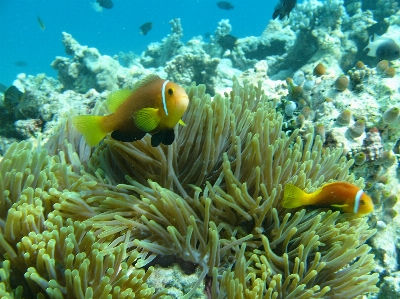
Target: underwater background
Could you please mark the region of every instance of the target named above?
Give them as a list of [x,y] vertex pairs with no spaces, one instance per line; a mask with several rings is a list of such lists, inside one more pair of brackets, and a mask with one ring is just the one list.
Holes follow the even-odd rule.
[[[23,72],[30,74],[45,73],[49,76],[56,77],[55,71],[50,67],[50,62],[56,57],[64,54],[60,33],[64,31],[70,33],[84,44],[97,48],[104,54],[112,56],[122,52],[127,52],[131,51],[139,55],[144,51],[149,43],[159,41],[170,32],[169,21],[174,18],[180,18],[184,29],[183,41],[187,41],[192,37],[214,32],[218,22],[222,19],[228,18],[235,29],[232,34],[239,37],[254,35],[260,35],[271,18],[275,3],[257,0],[248,5],[240,1],[235,4],[235,9],[229,11],[218,8],[215,1],[205,0],[201,1],[195,0],[182,1],[176,0],[168,1],[122,0],[116,1],[113,9],[105,9],[101,12],[96,12],[93,8],[90,0],[61,0],[57,1],[49,0],[19,0],[15,1],[1,0],[0,5],[0,16],[2,23],[0,30],[1,47],[0,64],[0,83],[10,85],[15,78],[16,74]],[[146,22],[153,22],[153,28],[147,36],[141,35],[139,27]],[[37,16],[45,23],[46,29],[42,31],[38,23]],[[27,62],[23,67],[14,64],[19,61]],[[245,9],[247,14],[242,14]]]
[[309,0],[233,1],[187,0],[183,1],[101,0],[0,0],[0,298],[182,298],[233,299],[320,298],[333,299],[400,298],[400,100],[400,4],[398,0]]

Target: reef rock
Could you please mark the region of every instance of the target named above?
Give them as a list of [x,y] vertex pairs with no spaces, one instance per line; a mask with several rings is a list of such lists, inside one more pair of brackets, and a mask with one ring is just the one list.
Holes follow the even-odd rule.
[[93,88],[100,92],[107,90],[111,91],[122,87],[125,84],[133,81],[129,80],[143,73],[143,69],[137,66],[128,69],[119,65],[118,60],[106,55],[101,55],[97,49],[80,45],[70,34],[63,32],[63,42],[67,54],[72,56],[72,58],[58,57],[52,62],[52,66],[58,73],[58,78],[63,87],[63,90],[73,90],[80,93],[86,93],[89,89]]

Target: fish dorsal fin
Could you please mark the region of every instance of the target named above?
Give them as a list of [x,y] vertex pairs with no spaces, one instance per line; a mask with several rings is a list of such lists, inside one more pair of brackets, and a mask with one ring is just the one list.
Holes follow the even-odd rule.
[[158,116],[158,109],[152,108],[144,108],[134,113],[133,118],[134,118],[134,122],[137,128],[138,128],[142,131],[147,133],[153,131],[159,125],[160,121],[159,117]]
[[390,38],[382,36],[380,36],[375,33],[374,35],[373,42],[382,41],[386,41],[391,40]]
[[134,85],[132,91],[135,91],[153,82],[161,79],[158,75],[154,74],[149,74],[141,80],[137,81]]
[[106,101],[108,109],[113,113],[122,105],[132,93],[132,90],[122,89],[123,90],[118,90],[110,93]]
[[150,83],[161,79],[158,75],[154,74],[150,74],[143,78],[143,79],[136,82],[131,90],[124,89],[115,91],[110,93],[106,100],[107,104],[109,110],[114,113],[128,98],[132,93]]

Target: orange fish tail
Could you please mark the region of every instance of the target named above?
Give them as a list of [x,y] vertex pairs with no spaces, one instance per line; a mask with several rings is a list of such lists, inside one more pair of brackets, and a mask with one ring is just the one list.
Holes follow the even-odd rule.
[[105,137],[108,132],[109,131],[104,128],[103,121],[104,116],[83,115],[77,116],[73,118],[72,122],[76,129],[83,135],[85,139],[87,144],[92,147],[96,145]]
[[291,184],[286,184],[284,187],[284,196],[283,200],[282,205],[285,208],[296,208],[305,205],[305,199],[307,198],[308,194],[299,188]]

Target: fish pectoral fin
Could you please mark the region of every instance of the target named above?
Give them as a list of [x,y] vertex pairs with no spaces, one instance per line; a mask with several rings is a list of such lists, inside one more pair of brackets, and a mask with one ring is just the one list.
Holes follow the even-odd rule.
[[342,209],[342,208],[350,206],[347,204],[341,204],[343,205],[337,204],[332,204],[334,205],[330,205],[333,207]]
[[150,132],[156,129],[160,122],[160,119],[158,115],[158,109],[152,108],[144,108],[134,113],[133,117],[136,127],[145,132]]
[[183,126],[186,126],[186,124],[181,118],[178,123]]

